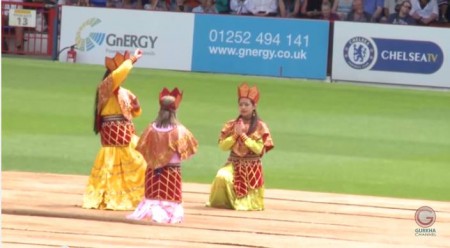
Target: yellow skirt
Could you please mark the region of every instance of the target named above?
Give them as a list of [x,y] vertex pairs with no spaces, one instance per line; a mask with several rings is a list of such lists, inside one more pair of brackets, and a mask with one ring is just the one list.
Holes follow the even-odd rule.
[[246,211],[259,210],[264,210],[264,187],[253,189],[249,189],[248,194],[241,198],[237,198],[234,190],[233,183],[233,178],[234,170],[233,165],[229,163],[219,170],[212,184],[211,189],[209,200],[206,204],[208,207],[223,208]]
[[144,196],[145,171],[147,166],[143,157],[135,148],[138,138],[136,135],[129,146],[125,147],[102,147],[96,157],[83,198],[83,208],[96,209],[121,210],[134,210],[137,206]]

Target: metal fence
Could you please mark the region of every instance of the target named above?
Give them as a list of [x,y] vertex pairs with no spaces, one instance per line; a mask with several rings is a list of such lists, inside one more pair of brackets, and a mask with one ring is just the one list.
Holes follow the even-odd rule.
[[2,15],[2,54],[11,54],[46,57],[54,57],[57,39],[58,15],[58,6],[55,4],[35,3],[19,2],[1,1]]

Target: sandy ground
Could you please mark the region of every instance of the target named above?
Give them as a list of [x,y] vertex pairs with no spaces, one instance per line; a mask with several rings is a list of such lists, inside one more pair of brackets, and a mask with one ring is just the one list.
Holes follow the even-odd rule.
[[[375,197],[266,189],[266,210],[257,212],[244,212],[229,210],[205,208],[204,203],[208,197],[209,185],[185,183],[183,187],[185,214],[185,222],[175,225],[159,224],[126,220],[125,216],[130,211],[111,211],[89,210],[80,208],[83,191],[87,181],[87,176],[16,172],[2,172],[2,247],[25,248],[48,247],[179,247],[195,248],[210,247],[390,247],[450,247],[450,202]],[[420,228],[414,220],[415,211],[422,206],[431,206],[436,212],[436,221],[432,227],[436,232],[436,236],[416,236],[416,229]]]

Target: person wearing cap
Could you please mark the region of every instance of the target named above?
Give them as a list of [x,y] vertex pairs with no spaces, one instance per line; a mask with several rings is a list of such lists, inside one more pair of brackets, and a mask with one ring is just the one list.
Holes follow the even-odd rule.
[[143,157],[135,148],[138,138],[135,134],[135,129],[132,119],[140,115],[142,111],[137,98],[132,92],[122,87],[123,84],[134,64],[142,55],[142,51],[138,48],[132,57],[127,51],[123,54],[117,53],[113,58],[105,57],[106,71],[102,81],[97,87],[95,102],[94,121],[94,133],[99,134],[102,146],[96,157],[83,198],[82,208],[93,209],[124,210],[132,210],[138,205],[144,194],[144,184],[146,163]]
[[141,135],[136,148],[144,157],[147,162],[148,166],[145,173],[145,197],[133,213],[127,216],[128,219],[139,220],[148,220],[160,223],[178,223],[182,222],[184,215],[184,210],[182,204],[182,185],[181,162],[191,157],[197,152],[198,142],[191,132],[182,124],[177,120],[177,111],[184,94],[176,87],[170,92],[166,87],[160,92],[159,99],[160,108],[156,119],[150,123]]
[[263,169],[261,160],[262,156],[271,150],[274,146],[268,126],[259,117],[256,110],[260,95],[256,86],[250,87],[248,84],[244,83],[238,87],[238,96],[239,116],[235,119],[228,121],[224,126],[221,131],[218,144],[221,150],[231,152],[224,167],[219,170],[212,184],[209,199],[206,205],[210,207],[249,211],[252,210],[264,210],[264,180]]

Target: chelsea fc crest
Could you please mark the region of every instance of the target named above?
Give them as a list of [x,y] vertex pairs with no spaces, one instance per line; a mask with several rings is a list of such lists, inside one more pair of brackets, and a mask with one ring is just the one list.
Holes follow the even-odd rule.
[[343,54],[344,52],[344,58],[347,64],[351,67],[355,69],[364,69],[370,66],[374,60],[375,54],[375,50],[374,46],[371,41],[363,37],[353,37],[345,44]]

